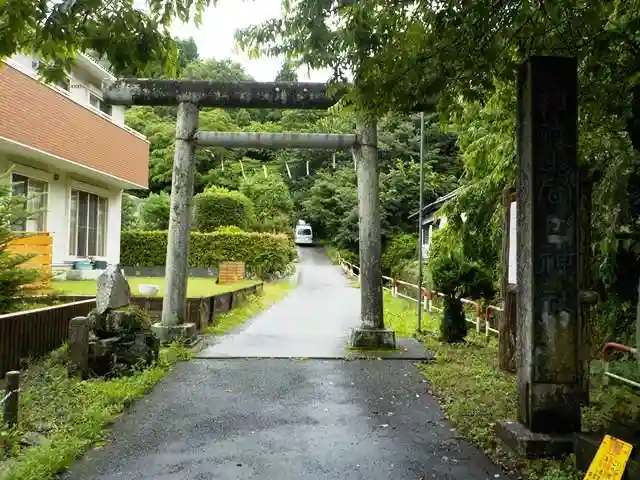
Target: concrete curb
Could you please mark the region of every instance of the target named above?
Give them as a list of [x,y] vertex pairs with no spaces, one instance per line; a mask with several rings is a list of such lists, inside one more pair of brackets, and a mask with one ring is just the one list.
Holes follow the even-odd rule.
[[296,267],[294,271],[288,278],[288,283],[293,287],[297,287],[299,283],[301,274],[297,267]]

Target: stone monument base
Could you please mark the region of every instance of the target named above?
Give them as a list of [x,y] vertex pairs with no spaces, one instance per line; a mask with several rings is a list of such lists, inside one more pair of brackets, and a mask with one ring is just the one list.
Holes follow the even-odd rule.
[[159,322],[152,325],[151,329],[154,334],[161,342],[182,341],[191,342],[197,340],[197,329],[195,323],[187,323],[176,325],[165,325]]
[[368,349],[395,349],[396,345],[395,332],[390,329],[376,329],[358,328],[351,331],[349,346],[353,348]]
[[574,434],[567,434],[561,435],[538,433],[533,432],[521,423],[514,421],[504,421],[496,424],[496,432],[498,436],[505,444],[519,455],[523,457],[531,459],[536,458],[549,458],[560,457],[574,452]]

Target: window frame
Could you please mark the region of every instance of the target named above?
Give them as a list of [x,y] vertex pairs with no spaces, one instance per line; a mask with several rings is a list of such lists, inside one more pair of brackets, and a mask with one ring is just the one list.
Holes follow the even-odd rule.
[[[25,207],[28,212],[31,207],[30,203],[33,197],[31,197],[30,186],[31,182],[36,182],[43,185],[43,189],[42,195],[44,198],[44,206],[39,216],[40,218],[33,217],[25,220],[24,230],[15,230],[16,232],[33,233],[48,233],[48,215],[49,205],[50,183],[50,179],[40,175],[34,174],[21,168],[15,168],[15,164],[10,176],[11,187],[10,191],[12,196],[14,195],[15,176],[23,177],[26,181],[26,203]],[[41,226],[36,226],[35,230],[29,230],[29,222],[41,223]]]
[[[113,117],[113,109],[111,105],[106,105],[101,97],[92,90],[93,89],[88,88],[89,98],[89,105],[93,108],[110,117]],[[96,101],[98,105],[96,106],[92,104],[92,97]]]
[[[68,242],[67,255],[72,259],[86,259],[90,258],[101,259],[106,259],[108,255],[108,241],[109,221],[110,197],[109,193],[100,189],[94,189],[73,183],[69,185],[67,200],[68,200]],[[85,225],[85,243],[86,255],[79,255],[79,234],[80,194],[86,194],[87,198],[86,207],[86,213],[87,217]],[[90,246],[91,204],[91,197],[96,198],[96,217],[93,223],[95,224],[95,255],[90,255]],[[78,193],[78,201],[75,213],[75,218],[73,218],[74,193]],[[101,213],[101,204],[102,202],[103,208]],[[103,249],[100,253],[100,245]]]

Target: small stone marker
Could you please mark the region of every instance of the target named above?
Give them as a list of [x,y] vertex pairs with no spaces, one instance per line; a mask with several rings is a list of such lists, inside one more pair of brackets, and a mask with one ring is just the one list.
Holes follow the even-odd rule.
[[120,265],[111,265],[98,277],[97,284],[96,309],[99,314],[103,314],[108,309],[115,309],[128,306],[130,302],[130,287],[121,270]]
[[605,435],[603,440],[583,480],[621,480],[623,475],[633,447],[632,445],[609,435]]

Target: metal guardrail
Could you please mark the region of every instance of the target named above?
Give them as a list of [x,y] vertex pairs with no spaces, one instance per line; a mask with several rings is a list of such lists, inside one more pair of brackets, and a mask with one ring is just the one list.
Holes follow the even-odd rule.
[[3,407],[3,422],[10,428],[16,425],[18,420],[19,393],[20,391],[19,385],[20,373],[17,371],[11,371],[6,373],[5,378],[6,381],[5,394],[0,401],[0,407]]
[[611,352],[618,351],[635,356],[637,353],[637,349],[633,347],[626,345],[613,342],[607,342],[603,348],[602,352],[602,356],[604,364],[604,369],[603,374],[605,379],[604,383],[607,384],[610,377],[611,378],[636,388],[640,388],[640,383],[625,377],[613,373],[609,371],[610,364],[609,360]]

